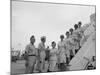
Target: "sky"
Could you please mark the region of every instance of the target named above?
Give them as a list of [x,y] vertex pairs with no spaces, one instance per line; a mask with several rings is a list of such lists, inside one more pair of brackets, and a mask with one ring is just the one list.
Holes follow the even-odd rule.
[[94,13],[95,13],[95,7],[93,6],[85,6],[75,5],[59,4],[42,3],[32,2],[26,2],[16,1],[12,1],[12,17],[11,34],[12,34],[11,38],[12,44],[12,48],[17,49],[19,49],[24,50],[26,45],[29,44],[30,39],[31,35],[34,35],[36,39],[35,46],[37,47],[40,42],[41,42],[40,40],[41,36],[46,36],[46,46],[51,46],[51,42],[54,41],[55,41],[57,44],[59,40],[60,42],[60,38],[59,38],[61,34],[65,35],[65,32],[69,30],[71,28],[73,28],[74,24],[77,24],[79,20],[80,21],[81,21],[83,25],[90,22],[90,18],[89,16]]

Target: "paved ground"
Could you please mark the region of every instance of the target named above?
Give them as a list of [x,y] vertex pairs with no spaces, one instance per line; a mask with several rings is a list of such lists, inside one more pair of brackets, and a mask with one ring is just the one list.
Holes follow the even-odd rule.
[[14,74],[18,74],[21,73],[19,74],[25,73],[25,61],[23,60],[18,60],[16,63],[12,62],[11,65],[11,73],[12,75]]
[[[13,75],[20,74],[24,74],[25,72],[25,61],[23,60],[18,60],[16,63],[14,62],[11,63],[11,74]],[[57,72],[57,67],[56,70]],[[35,70],[34,72],[36,72]],[[67,70],[68,72],[68,69]],[[44,72],[45,72],[45,71],[44,70]]]

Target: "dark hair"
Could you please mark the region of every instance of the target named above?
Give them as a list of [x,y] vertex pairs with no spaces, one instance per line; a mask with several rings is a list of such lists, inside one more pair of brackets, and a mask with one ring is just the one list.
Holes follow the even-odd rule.
[[81,20],[80,22],[79,20],[78,24],[82,24]]
[[41,38],[41,41],[45,40],[45,38]]
[[60,35],[60,38],[64,38],[64,35]]
[[70,33],[67,31],[66,31],[65,35],[66,33],[66,35]]
[[72,32],[73,32],[73,28],[70,28],[69,31]]
[[53,41],[52,44],[53,44],[57,42]]
[[76,25],[75,23],[74,28],[77,29],[78,27],[77,23]]

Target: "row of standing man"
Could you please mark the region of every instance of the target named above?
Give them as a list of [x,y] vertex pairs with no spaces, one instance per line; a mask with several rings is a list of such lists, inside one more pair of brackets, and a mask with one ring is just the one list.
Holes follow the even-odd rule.
[[[46,48],[45,46],[46,38],[47,37],[43,36],[41,37],[41,41],[38,46],[38,48],[36,48],[34,44],[36,39],[35,40],[35,36],[33,34],[30,38],[30,43],[26,46],[25,51],[26,56],[25,57],[26,62],[25,66],[26,64],[26,68],[25,72],[28,73],[33,73],[35,69],[36,70],[40,72],[47,72],[51,71],[49,72],[59,71],[66,70],[67,68],[68,65],[69,67],[69,63],[71,60],[75,55],[81,47],[81,40],[85,37],[84,35],[84,31],[82,29],[82,25],[81,27],[82,23],[81,22],[77,22],[79,23],[74,25],[74,30],[73,28],[69,29],[70,30],[65,33],[66,37],[63,36],[65,35],[60,35],[60,40],[56,46],[56,42],[55,41],[51,42],[52,49],[49,49],[49,47]],[[58,46],[58,48],[55,47]]]

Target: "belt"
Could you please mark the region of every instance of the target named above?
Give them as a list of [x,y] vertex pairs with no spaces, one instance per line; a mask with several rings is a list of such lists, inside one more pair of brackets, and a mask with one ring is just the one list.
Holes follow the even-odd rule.
[[35,55],[27,55],[30,56],[37,56]]

